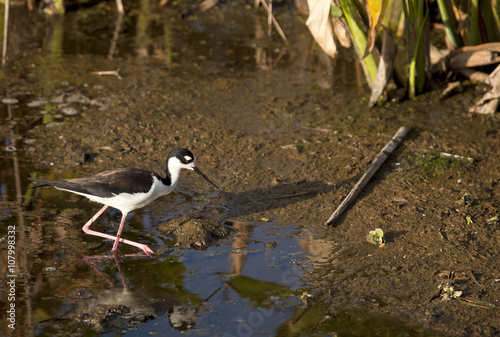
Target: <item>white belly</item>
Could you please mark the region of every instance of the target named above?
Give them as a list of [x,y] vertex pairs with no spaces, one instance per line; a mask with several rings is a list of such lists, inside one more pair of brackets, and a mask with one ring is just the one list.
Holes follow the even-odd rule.
[[116,194],[112,197],[106,198],[69,191],[70,192],[82,195],[86,197],[90,200],[96,202],[118,209],[123,213],[127,213],[133,210],[141,208],[147,205],[158,198],[171,192],[176,187],[176,183],[170,186],[165,185],[154,176],[152,187],[147,193],[124,193]]

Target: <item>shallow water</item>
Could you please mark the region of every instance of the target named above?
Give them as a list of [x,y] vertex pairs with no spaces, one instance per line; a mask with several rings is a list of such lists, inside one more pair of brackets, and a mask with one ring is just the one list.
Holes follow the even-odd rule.
[[[207,13],[181,18],[182,3],[160,9],[144,0],[120,21],[108,3],[82,9],[51,19],[16,9],[16,25],[23,23],[30,30],[13,27],[9,66],[2,74],[1,97],[17,97],[19,103],[0,106],[3,148],[0,163],[2,260],[3,322],[9,317],[9,304],[15,303],[15,330],[0,324],[1,335],[44,336],[91,335],[115,336],[184,335],[235,336],[266,335],[413,336],[439,336],[437,312],[451,312],[436,305],[414,310],[433,294],[409,286],[428,282],[431,273],[421,265],[423,256],[431,261],[431,270],[452,264],[459,247],[439,266],[432,254],[443,256],[450,247],[440,243],[430,248],[434,224],[452,221],[439,218],[445,206],[429,201],[428,188],[439,198],[458,199],[466,188],[484,197],[486,186],[493,191],[497,185],[474,181],[471,165],[461,165],[433,179],[424,159],[428,149],[440,149],[484,159],[488,172],[496,172],[488,153],[494,153],[496,119],[475,120],[452,111],[466,104],[470,96],[444,104],[425,98],[416,108],[411,105],[386,106],[369,112],[361,99],[368,97],[359,70],[347,52],[332,62],[316,51],[303,20],[290,5],[277,6],[276,16],[290,37],[287,47],[273,31],[273,38],[266,37],[265,15],[236,2],[223,3]],[[120,166],[144,167],[162,173],[165,153],[175,146],[194,147],[200,168],[226,192],[219,192],[193,175],[183,174],[178,190],[129,215],[123,236],[146,244],[158,253],[152,257],[137,256],[136,248],[119,245],[119,261],[110,253],[112,242],[83,234],[81,227],[100,207],[83,198],[50,188],[30,189],[28,178],[59,179],[80,176]],[[397,157],[353,207],[347,221],[334,231],[320,227],[365,166],[402,123],[417,127]],[[162,226],[193,218],[209,218],[228,228],[230,234],[204,247],[179,247],[173,232],[162,230]],[[368,229],[391,225],[387,250],[374,250],[364,241]],[[114,235],[121,217],[119,211],[107,210],[92,228]],[[15,226],[15,259],[9,259],[9,226]],[[91,72],[119,69],[118,75],[97,76]],[[472,143],[479,131],[487,135],[482,143]],[[62,110],[61,97],[75,110]],[[476,217],[489,215],[486,205]],[[16,267],[9,273],[9,261]],[[434,279],[427,288],[436,288]]]
[[[89,113],[96,106],[83,102],[72,110],[74,117],[58,111],[56,94],[52,104],[39,97],[48,91],[34,88],[25,82],[18,85],[16,75],[23,82],[25,74],[16,74],[14,67],[7,75],[12,86],[4,88],[4,95],[20,97],[18,104],[1,106],[3,129],[4,152],[1,158],[2,222],[2,236],[5,242],[8,238],[6,229],[15,226],[16,239],[12,265],[12,272],[2,269],[3,291],[9,292],[8,280],[15,284],[2,309],[4,319],[9,303],[15,304],[15,316],[11,315],[11,328],[2,323],[1,332],[6,335],[42,336],[91,334],[144,336],[153,334],[166,335],[180,335],[190,331],[198,335],[249,335],[255,332],[272,332],[289,319],[302,304],[296,297],[301,294],[300,268],[292,263],[291,257],[301,261],[308,251],[299,244],[305,240],[293,224],[282,226],[268,220],[263,226],[245,222],[225,222],[232,232],[231,236],[210,247],[200,250],[174,247],[172,238],[156,230],[156,224],[197,207],[202,196],[195,196],[185,187],[183,193],[168,197],[166,203],[175,204],[175,210],[151,212],[147,209],[135,211],[128,217],[126,236],[161,250],[160,254],[150,258],[122,255],[135,249],[119,246],[122,254],[118,263],[109,252],[111,243],[98,238],[83,235],[79,229],[96,209],[95,204],[53,189],[30,190],[27,177],[55,178],[48,171],[35,168],[25,154],[33,151],[27,131],[39,124],[57,127],[57,123],[69,122],[80,113]],[[42,51],[38,73],[47,81],[36,79],[40,86],[67,88],[73,83],[65,74],[58,79],[58,67],[68,67],[76,55],[95,55],[95,67],[99,69],[99,58],[109,55],[108,44],[113,26],[99,21],[99,16],[110,23],[114,21],[106,6],[99,5],[91,9],[68,13],[61,17],[49,18],[15,8],[13,14],[16,19],[9,54],[32,53],[39,47]],[[227,67],[238,61],[241,69],[254,69],[253,48],[244,45],[231,27],[221,27],[220,22],[208,23],[226,31],[229,41],[217,37],[216,45],[227,44],[222,55],[211,55],[213,46],[206,42],[208,32],[215,29],[200,25],[201,21],[187,19],[183,27],[193,30],[187,34],[173,24],[175,40],[189,37],[171,56],[163,59],[170,66],[182,67],[188,63],[210,57],[218,67]],[[126,15],[124,24],[114,57],[123,58],[140,58],[143,52],[169,36],[158,25],[164,18],[149,21],[138,15]],[[94,226],[99,230],[114,233],[120,217],[119,211],[107,211]],[[148,27],[146,32],[128,33],[129,27]],[[59,172],[57,178],[72,177],[72,172]],[[1,257],[7,262],[9,250],[4,249]],[[202,48],[190,52],[190,43]],[[51,153],[44,157],[51,168]],[[237,26],[231,19],[222,21]],[[111,64],[104,62],[103,69]],[[264,244],[270,242],[268,249]]]

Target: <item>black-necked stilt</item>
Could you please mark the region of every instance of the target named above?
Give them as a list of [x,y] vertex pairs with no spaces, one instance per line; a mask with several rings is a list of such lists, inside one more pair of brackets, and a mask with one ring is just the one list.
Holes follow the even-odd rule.
[[[195,165],[195,157],[189,150],[181,148],[171,151],[166,160],[166,177],[164,178],[153,172],[147,170],[131,168],[124,168],[105,171],[97,174],[79,178],[54,181],[50,180],[30,179],[35,182],[43,184],[34,187],[53,186],[57,189],[82,195],[93,201],[105,204],[82,228],[85,233],[114,240],[112,252],[116,252],[119,242],[122,242],[140,248],[148,255],[155,253],[146,245],[121,238],[121,235],[127,215],[131,211],[145,206],[158,198],[171,192],[176,187],[182,169],[194,170],[217,189],[221,189],[206,177]],[[91,230],[90,225],[110,206],[121,211],[122,217],[117,236],[114,236]]]

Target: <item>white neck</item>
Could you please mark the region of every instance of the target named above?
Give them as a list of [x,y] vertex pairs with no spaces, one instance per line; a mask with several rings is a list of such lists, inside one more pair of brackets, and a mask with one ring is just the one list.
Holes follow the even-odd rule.
[[175,188],[178,182],[181,170],[184,169],[188,169],[192,170],[194,166],[194,163],[186,165],[186,164],[181,163],[179,159],[173,157],[171,158],[170,158],[167,164],[168,174],[170,175],[171,183],[171,189]]

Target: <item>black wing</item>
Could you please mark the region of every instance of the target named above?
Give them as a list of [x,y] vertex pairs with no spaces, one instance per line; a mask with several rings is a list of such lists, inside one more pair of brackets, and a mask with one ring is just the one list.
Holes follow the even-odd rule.
[[62,180],[51,180],[29,179],[35,182],[42,184],[34,187],[53,186],[59,189],[79,193],[98,196],[99,197],[107,198],[120,193],[145,193],[149,191],[152,185],[154,176],[161,180],[161,178],[151,171],[139,169],[124,168],[120,169],[111,170],[88,176],[79,178]]

